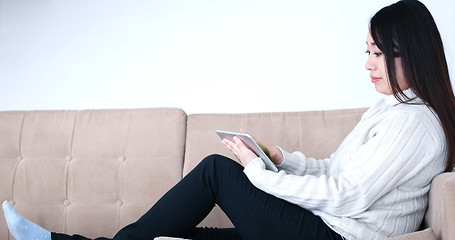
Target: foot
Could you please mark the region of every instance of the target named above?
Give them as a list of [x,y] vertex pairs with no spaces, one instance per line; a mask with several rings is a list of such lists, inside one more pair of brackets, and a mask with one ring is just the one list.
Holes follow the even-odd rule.
[[10,204],[5,200],[2,205],[5,217],[9,230],[16,240],[51,240],[51,236],[50,232],[35,224],[24,218],[16,212]]

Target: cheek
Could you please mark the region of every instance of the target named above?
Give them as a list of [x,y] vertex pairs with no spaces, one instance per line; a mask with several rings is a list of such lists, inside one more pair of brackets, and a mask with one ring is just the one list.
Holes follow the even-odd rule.
[[384,57],[380,62],[379,66],[381,67],[379,68],[381,73],[386,78],[388,78],[387,67]]
[[401,89],[404,90],[410,87],[409,86],[409,85],[406,79],[405,80],[404,72],[402,67],[402,63],[400,58],[397,58],[395,61],[396,76],[397,80],[398,83]]
[[373,62],[375,67],[374,70],[373,74],[379,76],[383,78],[387,76],[387,69],[385,59],[383,56],[375,57],[374,55],[372,58],[372,62]]

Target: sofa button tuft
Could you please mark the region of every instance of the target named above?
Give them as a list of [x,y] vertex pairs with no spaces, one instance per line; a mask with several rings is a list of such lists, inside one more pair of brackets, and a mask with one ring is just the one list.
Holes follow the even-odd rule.
[[116,202],[116,206],[119,207],[120,207],[124,204],[123,203],[121,200],[117,200]]
[[18,156],[17,158],[17,162],[18,160],[19,162],[23,160],[23,156]]
[[63,203],[65,206],[69,206],[71,204],[70,200],[66,199],[66,201],[65,199]]
[[122,156],[118,158],[118,161],[121,163],[125,161],[127,159],[123,156]]
[[72,159],[72,157],[68,155],[69,156],[67,156],[64,158],[68,161],[71,161]]
[[13,200],[9,200],[8,202],[11,206],[15,206],[16,204],[17,203]]

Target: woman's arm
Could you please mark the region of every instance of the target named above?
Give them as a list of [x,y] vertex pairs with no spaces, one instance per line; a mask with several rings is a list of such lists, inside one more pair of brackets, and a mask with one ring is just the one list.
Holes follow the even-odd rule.
[[[374,128],[375,133],[365,142],[357,140],[339,151],[345,152],[335,154],[335,159],[331,159],[332,163],[342,163],[335,168],[331,167],[329,174],[299,176],[281,171],[277,173],[265,170],[260,161],[256,160],[250,162],[244,170],[251,182],[257,187],[266,192],[310,210],[318,210],[338,216],[350,216],[363,212],[384,195],[415,176],[426,172],[432,175],[443,170],[444,152],[444,138],[440,136],[440,127],[429,126],[420,120],[417,113],[401,112],[397,114],[390,114]],[[434,166],[435,160],[442,169],[428,169],[429,164]],[[361,131],[358,136],[366,136]],[[434,176],[423,176],[430,179]],[[436,133],[430,129],[437,129]]]
[[310,158],[306,157],[303,153],[297,151],[290,153],[280,148],[279,149],[283,155],[283,160],[281,164],[277,165],[278,169],[284,171],[289,174],[298,175],[310,175],[319,176],[323,174],[329,174],[328,171],[330,162],[329,158],[319,160],[314,158]]
[[[319,160],[312,158],[307,158],[302,152],[297,152],[289,153],[278,147],[269,143],[253,137],[258,144],[269,152],[269,157],[275,164],[279,170],[283,170],[290,174],[301,175],[307,174],[316,175],[326,174],[329,163],[329,159]],[[258,157],[239,139],[235,137],[234,141],[227,139],[223,139],[222,143],[231,151],[235,154],[242,164],[243,166],[247,166],[249,162]],[[247,133],[246,131],[240,129],[240,132]]]

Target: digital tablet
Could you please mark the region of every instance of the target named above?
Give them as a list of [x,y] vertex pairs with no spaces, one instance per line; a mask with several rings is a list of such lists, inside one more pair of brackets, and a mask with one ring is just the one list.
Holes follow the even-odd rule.
[[222,140],[226,138],[232,140],[233,140],[234,135],[241,139],[246,146],[250,149],[258,156],[262,159],[266,166],[266,169],[276,172],[278,172],[278,170],[276,166],[275,165],[256,142],[249,134],[243,133],[224,131],[220,130],[216,130],[216,132]]

